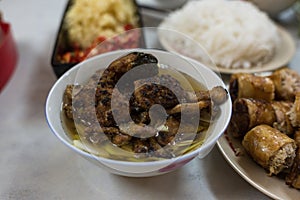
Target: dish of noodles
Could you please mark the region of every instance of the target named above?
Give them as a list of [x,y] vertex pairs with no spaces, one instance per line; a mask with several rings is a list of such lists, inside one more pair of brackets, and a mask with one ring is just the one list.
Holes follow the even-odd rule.
[[218,145],[224,156],[234,169],[246,180],[255,187],[267,195],[275,199],[297,199],[299,195],[300,183],[300,100],[300,75],[295,71],[288,68],[282,68],[263,76],[247,73],[239,73],[231,75],[229,90],[233,104],[232,116],[226,132],[218,141]]
[[200,52],[205,50],[217,67],[217,70],[224,73],[247,72],[258,72],[272,70],[287,64],[292,57],[295,51],[295,45],[293,40],[289,34],[284,30],[276,25],[267,15],[248,2],[240,1],[208,0],[202,1],[193,1],[189,2],[182,8],[175,11],[165,18],[159,27],[162,30],[172,30],[177,31],[181,34],[163,34],[167,31],[162,31],[159,37],[163,47],[170,51],[177,52],[201,61],[202,53]]

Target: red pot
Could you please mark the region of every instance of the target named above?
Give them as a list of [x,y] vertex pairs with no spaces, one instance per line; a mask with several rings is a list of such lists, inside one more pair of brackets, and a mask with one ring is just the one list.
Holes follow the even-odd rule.
[[0,28],[2,33],[3,33],[1,38],[0,36],[0,92],[13,74],[16,64],[17,64],[18,56],[16,45],[12,35],[11,29],[9,24],[5,23],[0,20]]

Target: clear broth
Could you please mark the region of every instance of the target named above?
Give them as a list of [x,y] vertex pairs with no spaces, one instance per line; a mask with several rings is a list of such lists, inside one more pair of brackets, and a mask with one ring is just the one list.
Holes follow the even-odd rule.
[[[97,147],[90,145],[89,142],[83,142],[80,137],[77,131],[77,128],[72,120],[66,117],[66,116],[62,109],[61,114],[61,119],[63,127],[67,135],[76,147],[88,152],[97,156],[118,160],[138,162],[152,161],[166,159],[162,157],[152,156],[148,154],[138,154],[138,155],[131,150],[131,145],[125,145],[121,147],[118,147],[109,141],[101,143],[101,147],[97,146]],[[159,72],[160,75],[165,74],[171,75],[181,83],[181,87],[187,90],[193,89],[194,91],[207,90],[207,88],[201,83],[190,76],[186,74],[181,72],[181,76],[171,70],[167,69],[161,69],[160,67]],[[180,141],[183,145],[177,149],[170,149],[173,151],[177,151],[177,155],[182,155],[187,153],[193,151],[198,148],[204,143],[206,131],[210,123],[204,122],[199,122],[199,126],[207,127],[204,130],[200,130],[196,135],[193,141]],[[180,81],[183,76],[189,83]],[[189,145],[184,146],[185,142]],[[181,144],[176,143],[176,146]]]

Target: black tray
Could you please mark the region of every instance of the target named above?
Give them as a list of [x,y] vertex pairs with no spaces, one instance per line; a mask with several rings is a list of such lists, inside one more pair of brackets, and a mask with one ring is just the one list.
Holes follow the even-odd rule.
[[[65,24],[65,20],[66,14],[73,3],[73,0],[69,0],[66,6],[62,19],[60,23],[59,29],[57,34],[55,43],[54,48],[51,59],[51,64],[55,74],[58,78],[75,65],[79,63],[80,62],[72,62],[68,63],[62,62],[58,59],[59,55],[61,55],[66,52],[71,52],[73,49],[69,42],[67,34],[67,31],[64,24]],[[135,0],[132,0],[136,8],[136,13],[135,13],[138,18],[138,26],[139,28],[143,27],[143,24],[141,14],[138,6]],[[140,34],[140,38],[136,38],[139,40],[139,47],[144,47],[145,45],[145,41],[143,32],[141,30]]]

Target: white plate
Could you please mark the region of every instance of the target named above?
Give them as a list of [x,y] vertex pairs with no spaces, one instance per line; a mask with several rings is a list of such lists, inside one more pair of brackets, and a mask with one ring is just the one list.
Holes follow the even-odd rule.
[[[291,188],[287,185],[286,185],[284,180],[279,178],[275,176],[269,177],[264,169],[254,162],[244,151],[240,141],[234,138],[230,137],[230,135],[224,134],[218,140],[217,144],[221,152],[225,158],[228,162],[239,175],[252,185],[263,193],[274,199],[291,200],[300,199],[300,191],[296,189]],[[236,156],[232,146],[235,148],[238,148],[242,150],[242,155]]]
[[[211,67],[212,70],[223,73],[227,74],[240,73],[238,72],[247,73],[253,73],[258,72],[271,71],[284,66],[287,65],[294,55],[296,50],[295,42],[290,34],[284,29],[278,26],[279,33],[281,37],[281,41],[279,45],[276,46],[275,54],[273,58],[268,62],[260,66],[247,69],[229,69],[220,67],[216,68],[217,67]],[[178,52],[172,46],[163,36],[163,34],[158,34],[158,36],[162,46],[168,51],[174,52]]]
[[185,4],[188,1],[186,0],[136,0],[137,4],[140,5],[147,7],[165,10],[167,11],[168,10],[176,9],[181,6]]

